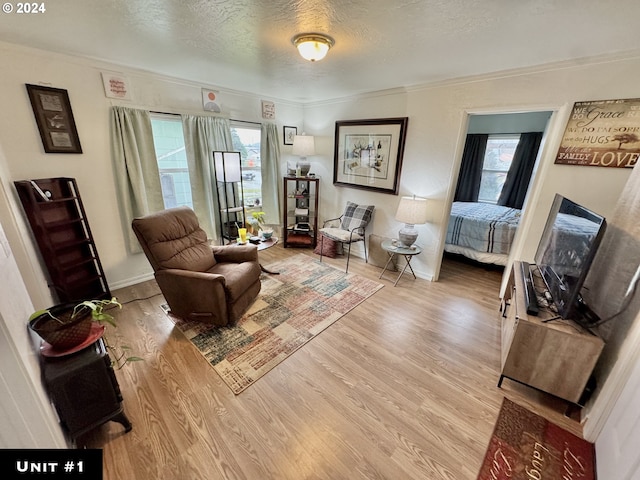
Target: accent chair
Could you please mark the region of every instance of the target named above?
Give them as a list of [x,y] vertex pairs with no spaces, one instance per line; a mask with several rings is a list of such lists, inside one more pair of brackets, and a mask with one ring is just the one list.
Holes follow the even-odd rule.
[[323,240],[327,238],[348,246],[346,267],[345,272],[348,272],[351,244],[362,241],[364,246],[365,262],[368,262],[365,235],[365,230],[371,219],[375,206],[371,205],[360,205],[347,201],[346,207],[342,215],[339,217],[327,220],[323,224],[323,228],[320,229],[320,262],[322,262],[323,250]]

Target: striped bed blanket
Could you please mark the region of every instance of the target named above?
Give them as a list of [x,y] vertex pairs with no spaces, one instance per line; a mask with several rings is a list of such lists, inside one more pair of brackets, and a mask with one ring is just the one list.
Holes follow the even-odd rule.
[[508,255],[520,218],[521,211],[517,209],[485,203],[469,202],[454,202],[453,204],[445,243],[471,249],[482,252]]

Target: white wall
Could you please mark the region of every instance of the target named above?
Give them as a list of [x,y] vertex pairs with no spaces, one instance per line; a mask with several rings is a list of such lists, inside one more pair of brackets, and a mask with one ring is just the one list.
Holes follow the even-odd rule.
[[[3,66],[3,73],[0,77],[0,101],[6,114],[0,117],[0,143],[6,155],[2,160],[9,177],[3,179],[16,220],[14,230],[6,232],[12,247],[17,251],[16,256],[32,299],[37,308],[49,307],[52,301],[43,271],[37,260],[39,256],[12,184],[16,180],[64,176],[76,178],[107,279],[112,290],[151,277],[152,270],[143,254],[131,255],[127,252],[119,213],[109,140],[109,108],[115,104],[165,112],[203,114],[200,88],[217,89],[224,115],[234,119],[261,122],[261,98],[252,94],[218,89],[212,79],[212,85],[202,85],[93,61],[0,43],[0,62]],[[81,155],[44,153],[42,145],[24,83],[39,84],[68,90],[69,95],[83,151]],[[130,79],[133,101],[114,101],[105,97],[101,76],[101,71],[120,72]],[[303,110],[301,105],[264,97],[276,103],[276,121],[282,133],[282,125],[297,126],[301,132]],[[284,157],[292,147],[281,145]],[[24,245],[15,245],[21,237]]]
[[[426,278],[437,278],[450,205],[460,160],[469,114],[482,114],[547,110],[554,111],[532,195],[528,203],[535,206],[523,219],[523,226],[514,246],[514,258],[531,259],[554,193],[559,192],[605,215],[611,213],[629,170],[553,165],[553,159],[573,102],[592,99],[631,98],[638,95],[633,79],[640,71],[640,60],[622,59],[606,63],[588,64],[445,83],[440,85],[400,89],[302,106],[274,99],[278,125],[298,126],[298,131],[316,135],[318,155],[310,158],[314,170],[321,178],[320,220],[340,214],[346,199],[377,206],[371,232],[394,237],[400,225],[393,219],[398,200],[397,196],[332,186],[335,121],[340,120],[409,116],[409,125],[399,194],[416,194],[433,199],[432,222],[418,227],[425,252],[414,260],[417,273]],[[201,113],[201,87],[216,89],[215,83],[203,85],[87,60],[0,43],[0,60],[6,67],[0,80],[0,100],[10,114],[0,117],[0,145],[4,147],[9,177],[6,181],[55,176],[71,176],[77,179],[108,281],[115,288],[148,278],[151,271],[143,255],[128,255],[119,216],[109,145],[109,108],[115,101],[105,98],[100,71],[121,72],[129,78],[134,100],[120,104],[168,112]],[[76,155],[44,153],[25,89],[24,83],[37,83],[68,89],[84,154]],[[240,120],[260,121],[260,98],[252,94],[219,89],[224,115]],[[29,239],[21,248],[26,254],[16,255],[21,271],[34,270],[36,279],[26,278],[27,286],[36,304],[40,301],[34,292],[48,291],[41,267],[25,265],[23,258],[38,258],[19,207],[16,215],[19,230],[15,236]],[[290,158],[290,146],[282,146],[283,167]]]
[[611,214],[617,199],[630,173],[630,169],[566,166],[552,163],[574,101],[638,97],[638,91],[634,76],[640,74],[640,59],[634,58],[601,63],[549,68],[539,72],[533,71],[453,82],[306,105],[304,117],[307,133],[322,136],[324,149],[319,161],[324,177],[320,209],[321,216],[338,212],[346,200],[376,204],[373,230],[379,235],[394,236],[401,225],[393,219],[399,198],[395,196],[333,186],[331,182],[332,172],[334,122],[340,120],[409,116],[409,124],[400,189],[400,195],[413,194],[434,199],[433,223],[416,227],[420,233],[418,241],[426,250],[411,263],[418,273],[426,278],[437,278],[450,207],[455,187],[468,121],[468,114],[484,114],[533,111],[553,111],[531,194],[525,206],[530,205],[515,243],[513,258],[531,260],[554,195],[558,192],[606,216]]
[[[27,320],[34,309],[21,277],[13,254],[1,223],[0,224],[0,311],[0,426],[0,448],[65,448],[67,445],[54,412],[45,393],[41,380],[36,344],[40,344],[35,334],[30,334],[27,327]],[[0,184],[0,205],[2,209],[8,204],[4,188]],[[0,148],[0,159],[3,152]]]

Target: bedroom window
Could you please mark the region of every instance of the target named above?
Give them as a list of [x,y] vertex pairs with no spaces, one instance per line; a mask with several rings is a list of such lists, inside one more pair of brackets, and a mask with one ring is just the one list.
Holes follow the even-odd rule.
[[483,202],[496,204],[500,195],[516,149],[520,139],[519,133],[512,135],[489,135],[485,152],[478,201]]

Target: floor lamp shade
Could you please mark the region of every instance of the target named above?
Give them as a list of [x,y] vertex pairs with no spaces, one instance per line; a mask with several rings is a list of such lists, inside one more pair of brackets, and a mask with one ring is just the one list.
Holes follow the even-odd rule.
[[426,223],[428,218],[428,204],[427,199],[416,197],[401,197],[396,214],[395,219],[406,224],[399,232],[399,241],[406,247],[410,247],[416,240],[418,236],[418,232],[413,225]]
[[214,160],[214,164],[216,179],[219,182],[229,183],[241,181],[241,156],[239,152],[213,151]]

